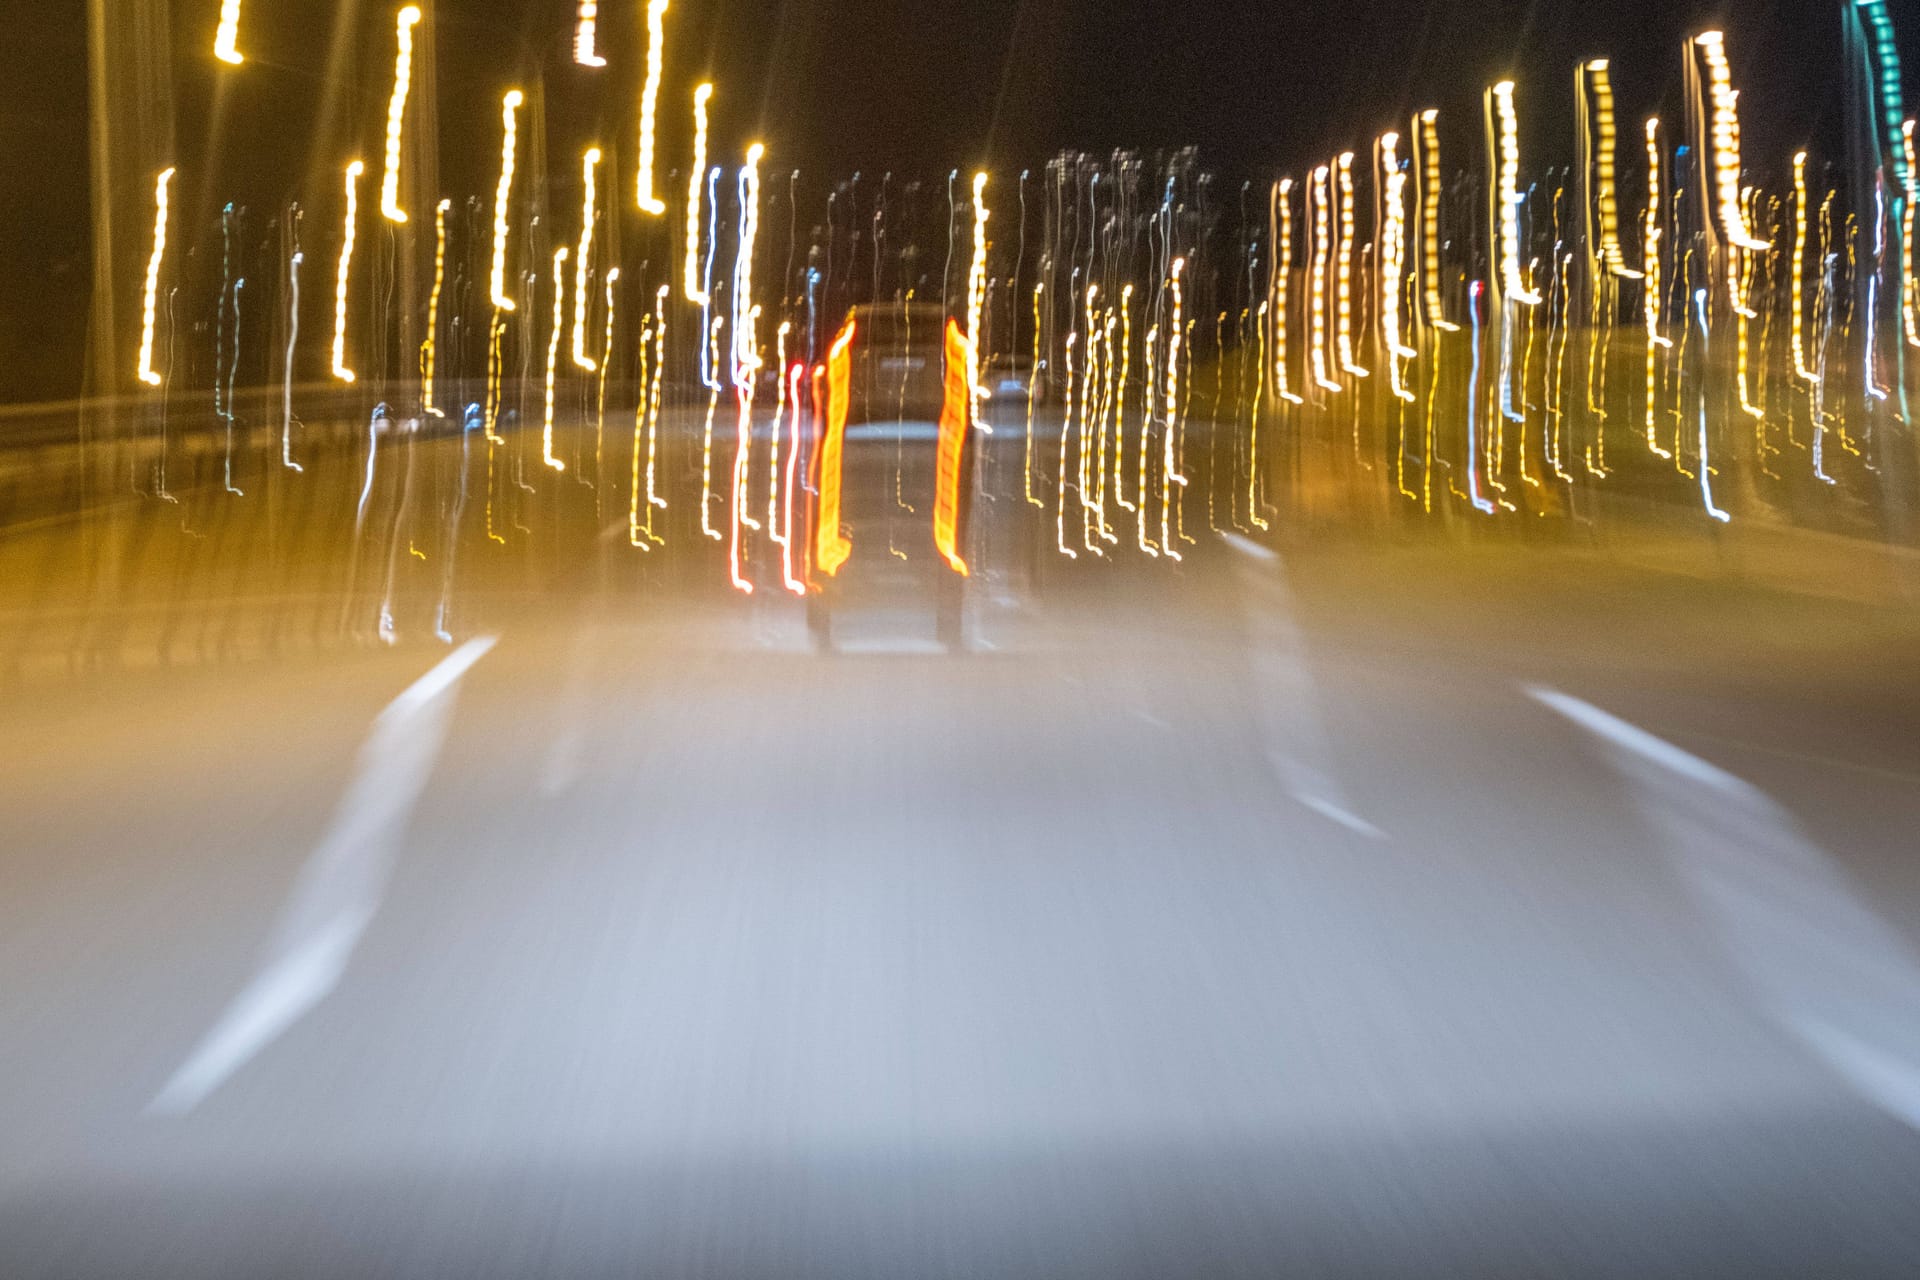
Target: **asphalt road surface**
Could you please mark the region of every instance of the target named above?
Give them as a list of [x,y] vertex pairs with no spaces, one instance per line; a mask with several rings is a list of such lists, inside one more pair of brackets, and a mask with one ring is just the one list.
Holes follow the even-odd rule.
[[1230,539],[1195,524],[1185,558],[982,568],[970,592],[966,651],[943,652],[912,602],[837,619],[837,652],[816,652],[800,604],[779,591],[729,592],[715,547],[680,551],[680,571],[635,573],[628,541],[553,544],[567,568],[466,603],[436,639],[432,556],[381,644],[365,568],[349,596],[248,593],[193,566],[154,589],[192,608],[83,616],[45,602],[9,613],[0,835],[0,1274],[10,1277],[671,1276],[1912,1277],[1920,1266],[1920,612],[1851,545],[1713,547],[1678,534],[1524,542],[1449,534]]

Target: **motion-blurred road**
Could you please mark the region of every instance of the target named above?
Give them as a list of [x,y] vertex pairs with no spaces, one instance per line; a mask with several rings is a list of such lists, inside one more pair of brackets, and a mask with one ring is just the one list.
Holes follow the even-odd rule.
[[248,621],[114,621],[112,660],[42,661],[61,624],[16,616],[0,829],[0,1274],[11,1276],[1914,1276],[1919,1263],[1920,1051],[1920,618],[1886,565],[1839,541],[1806,551],[1755,540],[1286,536],[1258,545],[1209,533],[1196,515],[1185,560],[980,572],[965,653],[939,652],[927,620],[905,607],[838,619],[839,652],[814,652],[799,602],[774,589],[736,597],[719,571],[641,581],[578,565],[549,588],[470,607],[454,640],[269,645]]

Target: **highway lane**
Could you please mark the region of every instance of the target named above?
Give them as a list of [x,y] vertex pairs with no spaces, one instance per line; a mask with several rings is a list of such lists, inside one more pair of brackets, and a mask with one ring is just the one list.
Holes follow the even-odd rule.
[[[17,683],[1,897],[0,1252],[18,1275],[705,1274],[1907,1275],[1920,1255],[1920,1135],[1806,1036],[1811,1008],[1898,1052],[1902,956],[1920,950],[1920,697],[1912,610],[1646,569],[1591,547],[1327,540],[1285,544],[1283,605],[1211,534],[1179,566],[1095,566],[975,593],[973,652],[939,655],[906,613],[857,621],[858,653],[813,654],[794,603],[577,576],[533,602],[502,602],[485,621],[498,642],[431,694],[440,736],[401,735],[418,792],[372,800],[406,811],[378,865],[323,854],[395,759],[369,745],[406,691],[448,659],[449,645],[332,643],[290,655]],[[1687,868],[1745,819],[1632,763],[1528,691],[1558,689],[1754,784],[1892,944],[1807,950],[1700,890]],[[301,929],[303,902],[372,904],[333,978],[184,1108],[153,1105]],[[1286,758],[1333,778],[1367,836],[1288,795]],[[1276,671],[1260,610],[1286,607],[1298,643]],[[1810,982],[1782,997],[1768,955],[1814,956]],[[1766,864],[1734,863],[1746,886],[1775,884]],[[1861,973],[1890,992],[1862,1010]]]

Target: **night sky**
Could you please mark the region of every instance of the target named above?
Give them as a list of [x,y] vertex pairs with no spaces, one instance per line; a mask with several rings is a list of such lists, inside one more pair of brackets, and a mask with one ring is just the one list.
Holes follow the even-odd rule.
[[[937,178],[951,168],[1036,166],[1056,149],[1200,145],[1203,163],[1239,177],[1297,171],[1432,104],[1454,121],[1453,159],[1477,153],[1479,90],[1505,75],[1517,79],[1527,167],[1572,157],[1572,68],[1581,57],[1610,56],[1623,123],[1677,110],[1683,37],[1713,25],[1727,30],[1750,164],[1760,178],[1778,177],[1796,146],[1832,140],[1839,117],[1840,0],[1652,0],[675,0],[667,16],[668,65],[662,95],[662,166],[685,164],[689,88],[701,77],[715,80],[714,146],[723,159],[757,136],[769,145],[768,170],[842,176],[856,169]],[[171,7],[177,151],[183,199],[203,226],[226,199],[272,208],[322,182],[330,192],[349,153],[376,161],[391,73],[394,1],[247,0],[242,41],[249,63],[229,71],[209,53],[220,0],[177,0]],[[85,6],[79,1],[3,0],[8,32],[0,75],[0,275],[8,290],[0,309],[0,400],[53,398],[78,392],[89,276]],[[632,165],[633,107],[644,54],[643,0],[601,0],[603,71],[575,68],[570,57],[574,0],[439,0],[430,65],[422,74],[437,104],[442,191],[457,196],[487,192],[497,163],[499,93],[545,67],[550,167],[558,178],[588,140],[612,141]],[[1899,33],[1911,66],[1920,13]]]

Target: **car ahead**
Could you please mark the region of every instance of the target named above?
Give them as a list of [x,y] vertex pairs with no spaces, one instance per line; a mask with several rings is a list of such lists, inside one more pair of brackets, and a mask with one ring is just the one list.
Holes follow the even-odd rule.
[[932,604],[938,641],[952,651],[962,648],[966,565],[960,552],[972,499],[976,461],[964,365],[965,341],[938,306],[877,304],[853,307],[830,350],[823,378],[828,420],[814,462],[816,485],[814,574],[809,597],[809,624],[820,647],[832,646],[834,612]]

